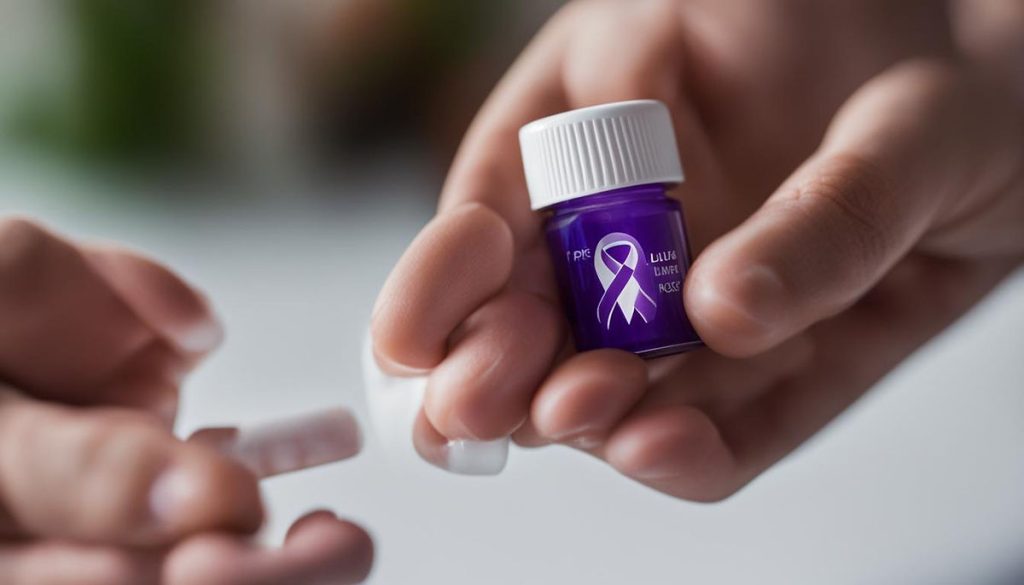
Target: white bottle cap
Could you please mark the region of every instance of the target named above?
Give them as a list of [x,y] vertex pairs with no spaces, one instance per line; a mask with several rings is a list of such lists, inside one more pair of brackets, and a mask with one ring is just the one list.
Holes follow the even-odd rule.
[[605,104],[566,112],[531,122],[520,129],[519,137],[532,209],[541,209],[557,203],[620,188],[646,184],[680,184],[684,179],[671,118],[667,108],[662,102],[654,100],[638,100]]

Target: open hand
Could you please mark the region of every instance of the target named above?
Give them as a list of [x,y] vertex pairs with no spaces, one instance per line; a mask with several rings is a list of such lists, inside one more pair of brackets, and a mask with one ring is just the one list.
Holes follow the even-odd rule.
[[[621,472],[667,494],[703,502],[727,497],[806,440],[925,342],[966,312],[1024,258],[1024,104],[964,63],[950,34],[944,3],[697,1],[665,0],[594,0],[571,3],[549,23],[502,81],[471,126],[446,182],[437,216],[410,246],[382,291],[372,324],[375,357],[385,370],[398,375],[429,374],[418,440],[440,444],[450,439],[491,440],[511,434],[523,445],[569,444],[605,460]],[[522,124],[560,111],[639,97],[663,100],[673,115],[688,181],[679,190],[697,258],[680,299],[709,350],[647,362],[620,351],[572,352],[537,213],[530,211],[516,135]]]

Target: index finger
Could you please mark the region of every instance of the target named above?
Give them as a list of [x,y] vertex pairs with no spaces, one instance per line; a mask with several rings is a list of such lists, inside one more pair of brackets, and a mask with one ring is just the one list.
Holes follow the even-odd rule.
[[69,242],[26,218],[0,219],[0,323],[0,378],[38,397],[72,403],[111,403],[172,409],[179,378],[195,361],[218,342],[220,331],[203,298],[163,267],[130,253],[110,248],[90,248]]
[[565,99],[560,76],[560,39],[549,24],[519,59],[482,108],[462,144],[444,186],[437,216],[417,237],[395,267],[380,293],[371,324],[374,354],[382,368],[393,374],[427,371],[440,363],[446,354],[448,336],[471,314],[504,287],[511,277],[515,249],[538,235],[541,221],[530,210],[518,147],[517,130],[528,121],[565,108]]

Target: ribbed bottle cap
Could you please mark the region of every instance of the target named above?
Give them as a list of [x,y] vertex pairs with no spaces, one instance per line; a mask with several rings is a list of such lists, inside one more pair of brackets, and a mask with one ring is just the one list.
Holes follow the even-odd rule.
[[539,209],[558,203],[619,188],[653,183],[680,184],[684,179],[671,118],[667,108],[662,102],[654,100],[638,100],[606,104],[565,112],[531,122],[520,129],[519,137],[532,208]]

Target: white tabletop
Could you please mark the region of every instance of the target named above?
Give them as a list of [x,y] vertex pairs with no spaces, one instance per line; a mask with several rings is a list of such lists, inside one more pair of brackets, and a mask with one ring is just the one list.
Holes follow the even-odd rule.
[[[378,559],[372,582],[382,584],[737,584],[1024,583],[1024,273],[1019,273],[980,307],[910,360],[814,440],[730,500],[711,506],[677,501],[638,486],[598,462],[562,448],[512,452],[507,470],[496,478],[465,478],[387,457],[371,435],[365,452],[355,460],[265,482],[270,517],[266,539],[277,542],[292,519],[311,507],[327,506],[368,526],[377,543]],[[430,213],[429,193],[415,179],[390,176],[340,189],[333,200],[299,197],[160,200],[73,194],[77,189],[0,179],[0,212],[23,210],[75,235],[119,240],[153,253],[208,292],[228,329],[226,344],[187,384],[180,433],[203,425],[237,423],[345,403],[364,416],[358,352],[372,301],[391,265]]]

